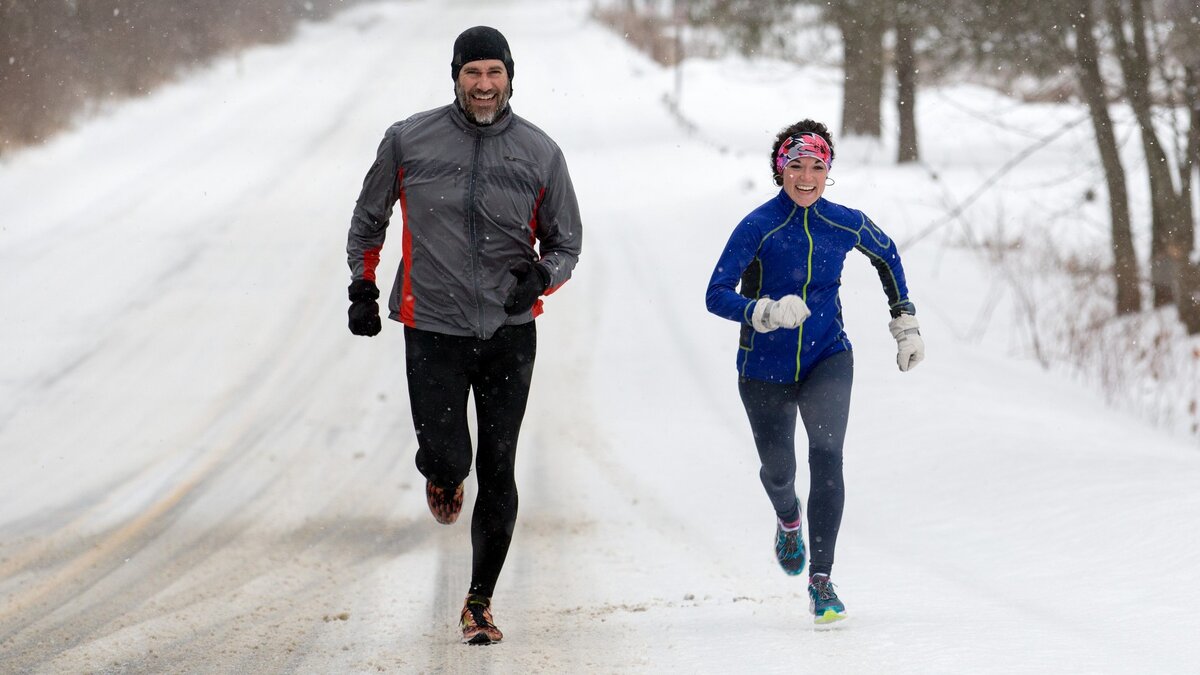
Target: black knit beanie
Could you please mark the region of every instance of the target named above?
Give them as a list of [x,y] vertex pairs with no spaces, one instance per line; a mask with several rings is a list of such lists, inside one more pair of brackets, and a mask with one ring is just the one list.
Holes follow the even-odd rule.
[[451,66],[452,79],[456,80],[463,65],[471,61],[493,59],[502,61],[505,65],[510,83],[514,73],[514,63],[505,37],[496,29],[485,26],[476,26],[461,33],[455,41]]

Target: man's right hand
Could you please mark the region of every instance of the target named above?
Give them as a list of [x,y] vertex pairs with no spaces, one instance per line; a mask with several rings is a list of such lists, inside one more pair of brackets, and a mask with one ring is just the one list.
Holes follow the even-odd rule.
[[349,329],[354,335],[367,336],[376,336],[381,330],[381,325],[377,300],[379,296],[379,290],[373,281],[366,279],[355,279],[348,288],[348,294],[351,304],[348,311]]

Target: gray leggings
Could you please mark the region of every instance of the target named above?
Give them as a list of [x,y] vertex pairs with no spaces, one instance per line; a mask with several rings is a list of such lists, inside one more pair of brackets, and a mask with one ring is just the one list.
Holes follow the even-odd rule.
[[853,377],[853,357],[849,350],[830,356],[815,366],[803,381],[796,383],[775,383],[743,378],[739,379],[739,391],[749,419],[761,463],[760,478],[778,517],[787,523],[800,517],[800,505],[795,486],[797,466],[795,444],[796,421],[798,411],[808,435],[810,484],[807,506],[810,542],[810,573],[830,573],[834,560],[834,552],[845,500],[842,466],[843,448],[847,425]]

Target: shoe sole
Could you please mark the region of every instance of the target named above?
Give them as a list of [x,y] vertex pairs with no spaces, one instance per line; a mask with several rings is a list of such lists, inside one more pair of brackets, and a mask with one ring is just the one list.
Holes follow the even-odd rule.
[[[775,550],[775,559],[787,576],[798,576],[802,574],[807,563],[807,556],[801,540],[800,551],[801,555],[791,559],[786,559],[780,558],[780,553],[778,549]],[[795,560],[799,560],[799,566],[792,569],[791,567]]]
[[[430,501],[430,493],[428,484],[427,483],[426,493],[427,501],[427,505],[436,522],[443,525],[450,525],[456,522],[462,510],[462,502],[460,502],[455,510],[447,515],[439,513]],[[461,484],[456,490],[461,489]]]
[[814,625],[818,628],[830,628],[843,621],[848,617],[844,612],[840,613],[832,609],[827,609],[823,614],[814,618]]
[[498,643],[502,640],[492,640],[487,635],[479,634],[469,639],[464,639],[463,642],[468,645],[481,646],[489,645]]
[[781,560],[779,563],[782,570],[789,576],[800,576],[804,571],[805,565],[802,561],[800,567],[794,569],[789,569],[789,567],[785,566]]

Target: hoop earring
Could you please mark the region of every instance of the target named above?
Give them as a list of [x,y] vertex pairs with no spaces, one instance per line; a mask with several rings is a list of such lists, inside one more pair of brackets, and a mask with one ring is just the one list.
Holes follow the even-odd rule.
[[836,181],[832,178],[831,177],[827,177],[825,183],[826,186],[831,186],[835,185]]

